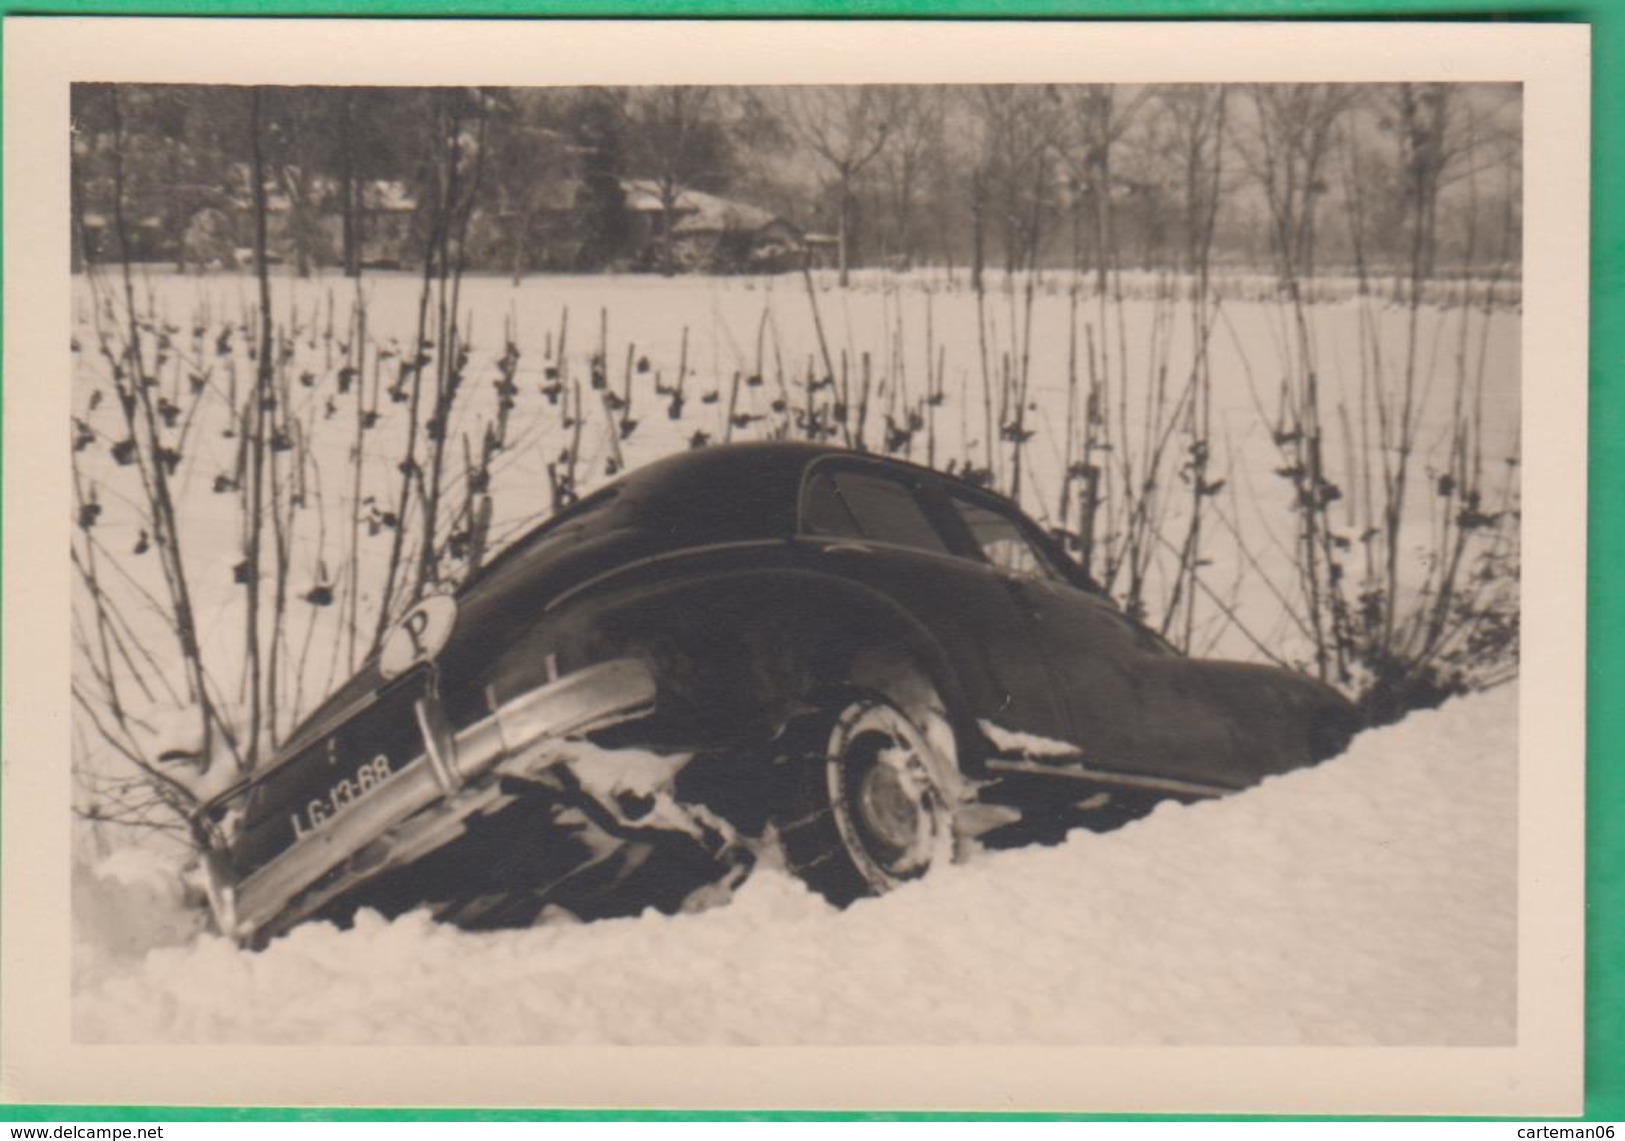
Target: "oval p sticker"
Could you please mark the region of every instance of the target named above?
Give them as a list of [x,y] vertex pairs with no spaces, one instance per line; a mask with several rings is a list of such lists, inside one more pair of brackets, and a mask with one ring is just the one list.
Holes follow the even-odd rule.
[[380,652],[379,671],[384,679],[392,679],[406,672],[419,663],[432,660],[439,654],[449,639],[456,621],[457,607],[451,595],[431,595],[419,601],[395,625],[386,636]]

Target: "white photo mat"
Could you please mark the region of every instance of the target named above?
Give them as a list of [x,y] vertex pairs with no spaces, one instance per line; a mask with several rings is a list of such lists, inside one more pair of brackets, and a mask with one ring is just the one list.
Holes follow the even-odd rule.
[[[0,1097],[12,1102],[147,1104],[433,1106],[1529,1115],[1579,1112],[1582,1076],[1585,518],[1590,54],[1587,28],[1557,25],[1054,23],[365,21],[30,18],[5,24],[4,764],[0,946]],[[1523,636],[1521,684],[1517,1046],[1492,1049],[823,1048],[139,1047],[74,1045],[69,1008],[69,451],[69,84],[83,81],[248,84],[496,85],[878,83],[1392,81],[1517,82],[1524,84],[1523,435]]]

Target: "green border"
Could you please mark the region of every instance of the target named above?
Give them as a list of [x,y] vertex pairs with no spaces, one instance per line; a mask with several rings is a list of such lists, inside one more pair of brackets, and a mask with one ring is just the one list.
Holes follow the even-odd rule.
[[[0,0],[0,15],[430,16],[922,18],[1459,19],[1590,23],[1593,31],[1593,129],[1591,285],[1590,482],[1588,588],[1587,968],[1586,1121],[1625,1121],[1625,774],[1616,761],[1625,737],[1625,643],[1609,636],[1625,629],[1625,385],[1603,369],[1625,360],[1625,214],[1608,209],[1625,189],[1625,111],[1620,70],[1625,58],[1625,4],[1615,0],[1508,0],[1490,6],[1475,0],[30,0]],[[1144,1115],[571,1111],[215,1108],[116,1106],[0,1105],[0,1120],[17,1121],[561,1121],[1134,1120],[1148,1120]],[[1176,1120],[1271,1120],[1263,1117],[1191,1115]]]

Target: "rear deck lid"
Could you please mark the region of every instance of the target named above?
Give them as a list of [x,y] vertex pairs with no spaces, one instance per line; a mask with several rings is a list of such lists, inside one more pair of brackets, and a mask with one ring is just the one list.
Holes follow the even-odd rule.
[[354,808],[425,751],[415,705],[429,693],[431,670],[420,667],[385,685],[322,733],[279,761],[245,785],[205,807],[205,817],[220,839],[231,878],[240,882]]

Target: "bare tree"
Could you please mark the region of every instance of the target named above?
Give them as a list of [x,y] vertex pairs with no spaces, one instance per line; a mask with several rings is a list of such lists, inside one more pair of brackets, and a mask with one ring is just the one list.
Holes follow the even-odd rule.
[[634,152],[634,169],[654,183],[662,209],[659,251],[662,271],[669,274],[675,271],[674,236],[679,200],[684,187],[715,179],[722,163],[723,142],[718,119],[721,101],[718,89],[706,86],[634,88],[630,95],[628,109]]
[[1133,89],[1126,99],[1120,100],[1116,85],[1096,84],[1060,89],[1067,106],[1058,148],[1068,163],[1076,187],[1089,208],[1097,292],[1106,294],[1110,272],[1116,261],[1116,245],[1113,221],[1113,152],[1152,92],[1148,89]]
[[[1229,106],[1227,87],[1220,85],[1170,87],[1159,91],[1156,99],[1162,133],[1159,150],[1179,209],[1180,269],[1201,278],[1208,270],[1206,254],[1214,240],[1219,203],[1224,190],[1223,163],[1224,138]],[[1199,293],[1206,293],[1205,281],[1196,282]]]
[[163,441],[152,393],[163,353],[155,346],[151,359],[143,351],[143,335],[131,267],[131,241],[125,207],[124,158],[126,143],[119,89],[108,87],[114,163],[112,203],[120,257],[121,279],[127,335],[121,353],[115,357],[105,345],[127,436],[115,447],[133,458],[140,474],[170,601],[171,621],[187,671],[189,696],[199,709],[201,736],[205,749],[218,725],[218,713],[211,695],[198,637],[198,627],[185,560],[180,548],[180,529],[171,479],[183,457],[179,449]]
[[894,235],[893,250],[905,268],[912,266],[915,255],[915,208],[926,169],[933,157],[939,157],[943,146],[947,107],[946,89],[938,85],[903,89],[900,95],[898,125],[880,159],[887,190],[886,198]]
[[342,103],[335,104],[325,90],[312,88],[267,88],[262,94],[264,124],[263,147],[269,170],[286,203],[287,239],[298,275],[306,278],[321,260],[323,238],[320,218],[324,185],[323,173],[335,131],[328,120],[329,112],[339,110],[338,134],[342,135]]
[[1046,213],[1052,199],[1053,143],[1059,128],[1054,92],[1039,86],[1003,86],[977,87],[968,108],[980,127],[980,153],[975,175],[980,209],[991,211],[997,224],[1007,273],[1035,265]]
[[[1178,209],[1181,238],[1180,269],[1189,277],[1192,360],[1184,411],[1185,457],[1179,471],[1190,492],[1190,511],[1172,592],[1163,613],[1162,630],[1188,649],[1194,639],[1205,508],[1226,482],[1209,475],[1214,456],[1212,421],[1212,374],[1208,349],[1219,306],[1211,286],[1211,260],[1219,206],[1224,189],[1225,129],[1229,104],[1227,87],[1213,85],[1167,88],[1157,93],[1158,155]],[[1174,625],[1182,603],[1184,627]]]
[[1360,88],[1341,84],[1252,85],[1249,92],[1254,113],[1251,131],[1235,134],[1238,149],[1264,195],[1270,220],[1271,242],[1282,283],[1291,291],[1314,276],[1317,211],[1328,189],[1329,165],[1338,123],[1360,98]]
[[[381,644],[395,613],[397,582],[407,582],[407,598],[413,602],[438,581],[441,549],[437,542],[442,473],[453,403],[461,388],[467,350],[458,315],[467,231],[482,172],[488,104],[484,92],[441,88],[432,99],[430,128],[424,136],[430,230],[424,249],[424,265],[417,307],[416,353],[403,355],[392,397],[408,404],[407,452],[398,467],[400,473],[390,553],[373,636],[374,650]],[[406,518],[415,494],[422,513],[416,577],[410,579],[405,561]],[[428,438],[427,466],[418,456],[420,428]],[[425,370],[433,366],[429,391],[425,392]],[[423,405],[425,395],[432,402],[425,419]]]
[[1408,480],[1419,427],[1418,368],[1420,310],[1424,283],[1432,276],[1436,260],[1437,210],[1441,180],[1451,156],[1447,149],[1450,113],[1449,88],[1443,84],[1404,84],[1396,87],[1391,98],[1397,133],[1400,201],[1408,244],[1409,283],[1408,314],[1400,401],[1397,410],[1379,404],[1379,431],[1385,499],[1383,513],[1386,604],[1382,638],[1383,651],[1388,651],[1394,642],[1399,581],[1399,555]]
[[361,274],[363,232],[362,228],[361,183],[357,173],[355,158],[356,111],[353,90],[346,88],[338,97],[338,139],[341,152],[339,193],[342,223],[341,254],[345,276],[358,279]]
[[491,216],[508,222],[501,241],[489,253],[501,258],[501,266],[517,283],[526,271],[550,251],[539,249],[535,223],[544,210],[564,202],[573,190],[565,138],[556,125],[557,97],[551,90],[496,89],[489,92],[488,142],[481,207]]
[[898,126],[905,109],[898,88],[862,85],[856,86],[786,87],[779,94],[779,110],[794,137],[824,164],[837,200],[839,281],[843,287],[848,284],[854,237],[855,189],[857,181],[881,153]]
[[1451,131],[1452,105],[1451,86],[1441,83],[1402,83],[1395,89],[1391,98],[1399,151],[1399,167],[1413,282],[1433,277],[1436,265],[1438,204],[1446,170],[1457,157],[1455,132]]

